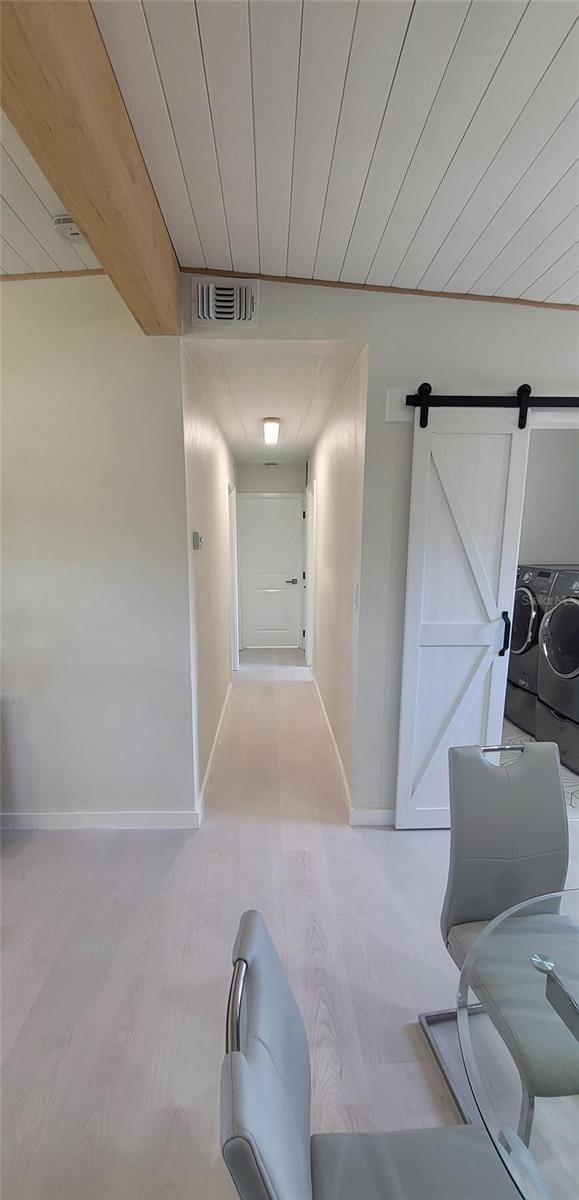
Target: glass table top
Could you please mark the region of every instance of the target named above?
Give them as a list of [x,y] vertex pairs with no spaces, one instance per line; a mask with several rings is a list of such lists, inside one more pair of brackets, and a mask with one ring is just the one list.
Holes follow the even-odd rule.
[[485,926],[461,927],[472,939],[461,973],[457,1008],[459,1041],[465,1069],[484,1125],[523,1200],[579,1200],[579,888],[532,899],[507,911]]

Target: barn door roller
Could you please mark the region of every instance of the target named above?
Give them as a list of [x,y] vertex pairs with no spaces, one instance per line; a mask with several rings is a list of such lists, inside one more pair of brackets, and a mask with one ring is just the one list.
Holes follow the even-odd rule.
[[519,408],[518,427],[524,430],[527,423],[528,411],[530,407],[545,409],[579,408],[579,397],[545,397],[533,396],[530,384],[521,384],[514,395],[504,396],[486,396],[432,395],[432,386],[428,383],[422,383],[419,387],[417,393],[406,397],[406,406],[420,407],[420,428],[427,428],[429,408],[451,407],[484,408]]

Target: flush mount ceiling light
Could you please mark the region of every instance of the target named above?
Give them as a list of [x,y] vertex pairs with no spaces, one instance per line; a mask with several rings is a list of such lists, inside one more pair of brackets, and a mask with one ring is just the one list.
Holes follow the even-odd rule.
[[263,419],[263,434],[265,444],[277,444],[280,432],[280,419],[276,417],[268,417]]

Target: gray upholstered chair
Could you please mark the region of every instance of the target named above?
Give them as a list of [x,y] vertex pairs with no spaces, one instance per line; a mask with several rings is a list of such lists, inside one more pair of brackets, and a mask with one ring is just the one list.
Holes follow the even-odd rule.
[[252,910],[243,914],[233,952],[234,968],[227,1013],[226,1050],[221,1079],[221,1138],[223,1155],[241,1200],[374,1200],[496,1200],[516,1200],[518,1194],[483,1128],[458,1127],[380,1134],[325,1134],[310,1136],[310,1063],[304,1025],[281,963],[260,914]]
[[[526,743],[513,764],[497,767],[486,759],[480,747],[459,747],[449,750],[451,831],[449,878],[440,921],[444,944],[460,969],[474,939],[487,923],[504,911],[528,899],[564,889],[568,863],[568,828],[557,746],[553,743]],[[486,943],[476,964],[476,994],[509,1049],[520,1073],[523,1095],[518,1134],[527,1145],[530,1139],[535,1097],[579,1095],[579,1046],[556,1012],[545,1001],[545,977],[529,968],[531,955],[540,949],[541,930],[548,921],[551,947],[555,938],[575,935],[566,918],[557,916],[557,904],[551,899],[528,915],[517,917],[516,930],[511,921]]]

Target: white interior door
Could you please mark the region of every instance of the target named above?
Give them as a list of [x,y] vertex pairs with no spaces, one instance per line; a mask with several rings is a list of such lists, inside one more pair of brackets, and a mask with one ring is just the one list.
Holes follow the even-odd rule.
[[300,647],[302,643],[303,574],[303,498],[301,494],[244,494],[238,496],[238,523],[242,643],[243,647]]
[[518,410],[431,409],[427,429],[419,428],[419,410],[415,419],[396,803],[397,828],[448,827],[449,817],[447,752],[450,746],[500,743],[509,653],[502,654],[505,630],[504,611],[511,617],[523,506],[530,429],[518,430]]

